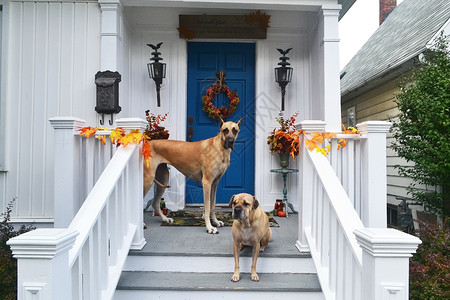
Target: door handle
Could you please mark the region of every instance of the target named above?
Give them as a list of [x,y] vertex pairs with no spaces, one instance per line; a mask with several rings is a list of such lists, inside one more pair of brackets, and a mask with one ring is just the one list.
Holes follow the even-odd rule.
[[192,116],[189,116],[188,119],[188,124],[190,125],[188,129],[188,141],[190,142],[192,141],[192,137],[194,133],[194,130],[192,126],[194,122],[194,120]]

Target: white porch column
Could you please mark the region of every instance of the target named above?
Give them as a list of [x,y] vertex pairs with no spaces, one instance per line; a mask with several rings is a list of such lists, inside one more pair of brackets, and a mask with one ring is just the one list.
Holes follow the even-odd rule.
[[416,250],[421,241],[416,237],[394,229],[370,228],[355,231],[357,240],[363,250],[362,263],[362,299],[369,300],[387,299],[408,300],[409,296],[409,259]]
[[101,71],[109,70],[112,71],[119,71],[120,67],[122,51],[122,12],[123,8],[120,0],[98,0],[102,14],[101,17],[101,58],[100,65]]
[[[139,170],[138,174],[130,174],[131,182],[137,186],[131,190],[135,193],[134,197],[129,196],[132,199],[136,199],[136,201],[129,204],[133,206],[130,210],[130,212],[133,216],[132,220],[135,220],[135,224],[137,229],[130,248],[134,250],[141,250],[146,243],[144,236],[143,225],[144,224],[143,217],[143,210],[144,208],[143,203],[144,199],[143,190],[143,170],[144,162],[142,154],[142,146],[137,154],[139,158],[131,160],[130,163],[138,163],[137,167]],[[139,118],[122,118],[116,120],[117,127],[121,127],[127,132],[133,129],[138,129],[142,134],[145,130],[147,125],[147,121]]]
[[80,207],[82,199],[80,199],[79,184],[80,170],[79,163],[81,142],[80,138],[75,135],[77,130],[85,127],[85,121],[74,117],[56,117],[48,119],[55,130],[54,140],[55,144],[54,153],[54,227],[68,227],[70,223]]
[[[299,209],[299,220],[298,239],[296,243],[296,246],[300,252],[311,252],[305,234],[305,228],[312,226],[311,221],[313,186],[312,178],[309,174],[313,174],[312,167],[313,169],[312,162],[306,157],[306,152],[309,151],[304,145],[304,135],[302,135],[301,141],[300,158],[298,184],[300,190]],[[314,120],[305,120],[295,127],[307,132],[323,132],[326,126],[326,122]]]
[[365,227],[374,228],[386,228],[387,224],[387,193],[386,148],[386,135],[392,124],[384,121],[368,121],[357,125],[358,130],[367,138],[361,140],[361,160],[362,164],[361,201],[361,218]]
[[324,97],[322,105],[323,113],[323,119],[326,123],[326,131],[331,132],[341,132],[341,115],[340,92],[340,76],[339,53],[338,19],[341,6],[339,5],[323,5],[321,13],[322,13],[321,20],[323,27],[323,37],[321,46],[323,58],[323,97]]
[[37,229],[11,239],[7,243],[11,248],[13,255],[18,261],[18,300],[33,299],[43,300],[62,299],[69,299],[71,292],[71,271],[68,252],[72,247],[78,234],[77,232],[65,229]]

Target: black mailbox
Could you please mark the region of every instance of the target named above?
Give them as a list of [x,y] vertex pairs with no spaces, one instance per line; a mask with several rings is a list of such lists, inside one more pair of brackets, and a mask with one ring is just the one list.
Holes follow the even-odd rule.
[[99,71],[95,76],[95,83],[97,87],[97,98],[95,110],[97,113],[102,114],[102,120],[100,120],[100,124],[104,125],[104,114],[111,114],[111,119],[108,124],[113,125],[113,114],[121,112],[121,108],[119,105],[119,83],[121,80],[121,75],[117,72],[105,71],[101,72]]

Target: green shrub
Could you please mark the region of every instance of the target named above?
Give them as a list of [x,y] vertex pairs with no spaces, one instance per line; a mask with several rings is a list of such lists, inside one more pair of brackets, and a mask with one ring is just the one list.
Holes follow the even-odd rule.
[[419,221],[420,227],[418,234],[422,242],[413,256],[410,261],[410,299],[415,300],[421,300],[425,299],[429,300],[450,299],[450,219],[446,218],[443,223],[438,225]]
[[[396,96],[396,102],[400,112],[397,118],[390,118],[393,124],[392,129],[394,140],[391,148],[396,151],[399,156],[409,162],[413,162],[415,166],[397,166],[400,175],[410,177],[414,182],[410,187],[409,192],[415,200],[422,202],[430,211],[435,212],[445,217],[450,215],[450,52],[447,47],[449,43],[441,36],[435,46],[424,53],[424,59],[420,67],[413,70],[412,75],[401,84],[401,93]],[[426,185],[427,190],[419,188]]]
[[9,239],[31,230],[36,229],[32,226],[21,225],[20,230],[15,230],[13,225],[9,223],[13,205],[15,200],[15,198],[8,203],[5,213],[1,213],[0,216],[4,218],[0,224],[0,299],[7,300],[13,300],[17,298],[17,262],[15,258],[13,258],[10,248],[6,243]]

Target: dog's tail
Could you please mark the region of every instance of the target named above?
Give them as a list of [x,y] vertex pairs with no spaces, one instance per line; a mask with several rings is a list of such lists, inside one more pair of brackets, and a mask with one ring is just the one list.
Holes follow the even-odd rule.
[[164,185],[157,180],[155,178],[154,181],[159,187],[164,188],[170,188],[170,186],[168,185]]

